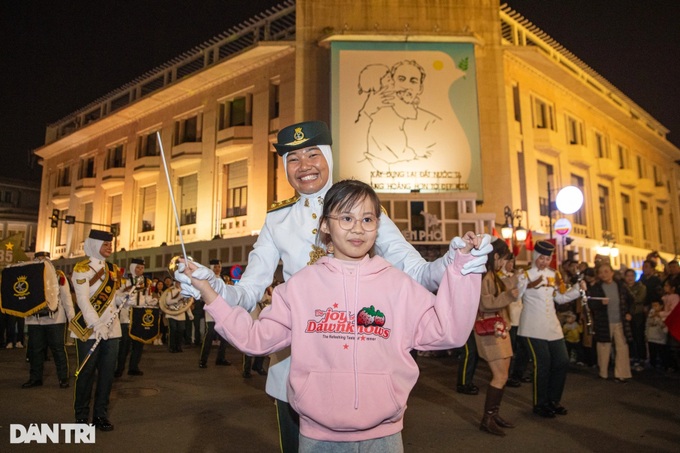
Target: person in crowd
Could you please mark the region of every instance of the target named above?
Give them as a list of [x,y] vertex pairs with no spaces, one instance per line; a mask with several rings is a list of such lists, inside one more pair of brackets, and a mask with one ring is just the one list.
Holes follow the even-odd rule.
[[473,382],[479,359],[479,356],[473,330],[472,329],[465,344],[456,350],[458,354],[459,360],[457,375],[457,382],[456,391],[461,394],[469,395],[473,396],[479,394],[479,388]]
[[654,369],[660,369],[665,371],[672,367],[671,355],[668,345],[668,329],[660,314],[663,310],[663,306],[662,302],[654,301],[647,315],[645,335],[646,334],[647,345],[649,349],[649,360],[650,366]]
[[[207,368],[207,362],[212,344],[216,339],[219,343],[217,357],[215,363],[216,366],[230,366],[231,362],[226,359],[226,351],[228,344],[226,340],[220,335],[215,332],[215,322],[209,313],[205,313],[206,328],[206,332],[203,338],[199,364],[199,368]],[[212,259],[209,263],[215,277],[221,281],[226,283],[221,274],[222,268],[221,260],[217,259]]]
[[569,364],[569,359],[560,322],[555,312],[555,303],[562,304],[576,299],[580,294],[579,286],[585,287],[584,283],[574,285],[562,294],[556,279],[556,271],[548,267],[556,247],[549,241],[537,241],[532,254],[532,266],[526,273],[528,284],[523,296],[523,307],[519,327],[519,334],[533,360],[533,410],[535,414],[547,418],[553,418],[557,415],[566,415],[568,411],[561,403]]
[[582,338],[583,326],[577,322],[577,316],[572,312],[567,312],[565,315],[565,322],[563,325],[563,331],[568,354],[570,358],[570,362],[583,366],[583,355]]
[[[252,310],[271,281],[278,266],[282,261],[284,282],[297,272],[326,254],[325,247],[316,243],[318,219],[321,214],[325,195],[332,184],[333,162],[331,147],[331,134],[326,124],[319,121],[309,121],[283,127],[279,132],[274,146],[283,160],[283,166],[287,179],[298,195],[288,200],[275,203],[269,211],[254,247],[249,256],[249,263],[238,285],[228,286],[213,278],[210,282],[229,304],[242,306],[248,310]],[[375,252],[430,290],[436,290],[447,266],[456,256],[457,243],[452,241],[448,252],[442,257],[428,264],[407,240],[388,216],[382,216],[376,241]],[[271,355],[266,387],[268,394],[275,398],[283,452],[297,452],[299,435],[298,416],[288,403],[286,388],[290,359],[288,354]],[[486,238],[486,246],[471,252],[476,258],[466,264],[466,272],[484,273],[487,252],[491,249]],[[191,282],[183,279],[183,290],[188,295],[199,297],[196,289],[191,287]],[[178,279],[184,278],[180,271],[175,273]]]
[[632,296],[622,282],[614,279],[614,271],[609,263],[601,263],[597,270],[599,282],[588,290],[589,305],[593,313],[595,333],[595,338],[597,342],[597,349],[599,376],[603,379],[607,379],[612,345],[613,341],[615,348],[615,367],[614,374],[616,382],[625,383],[631,378],[630,360],[628,343],[632,340],[631,317]]
[[93,410],[92,424],[101,431],[110,431],[115,428],[108,418],[109,398],[113,382],[121,331],[118,313],[130,299],[130,293],[121,291],[118,267],[106,260],[112,253],[112,243],[113,235],[109,232],[92,229],[84,244],[84,250],[87,257],[75,265],[72,276],[77,306],[74,322],[78,327],[72,334],[76,340],[78,371],[75,384],[74,407],[76,423],[89,423],[90,406],[95,380],[96,386]]
[[633,338],[631,355],[633,362],[633,370],[639,372],[644,370],[644,364],[647,359],[647,352],[645,336],[646,320],[647,316],[645,304],[647,289],[645,285],[641,282],[636,280],[637,276],[635,270],[631,269],[626,269],[624,273],[624,279],[625,287],[631,294],[633,298],[633,304],[631,310],[632,317],[631,324]]
[[[668,277],[664,283],[663,289],[664,293],[662,297],[663,310],[659,313],[664,323],[674,310],[676,310],[680,300],[680,295],[677,293],[680,288],[680,279],[676,277]],[[680,340],[674,336],[672,326],[667,324],[669,329],[668,342],[668,347],[671,356],[670,361],[669,370],[674,371],[678,370],[680,363]]]
[[[160,329],[161,335],[155,339],[154,338],[153,344],[158,346],[162,346],[167,343],[168,329],[168,322],[165,313],[161,313],[162,319],[160,325]],[[153,285],[152,298],[158,301],[160,297],[169,287],[165,285],[164,281],[157,279],[155,285]]]
[[12,315],[6,315],[6,339],[7,337],[6,345],[6,349],[12,349],[14,348],[23,349],[25,320],[24,318]]
[[486,264],[487,271],[482,280],[478,317],[482,319],[501,315],[503,325],[495,327],[495,333],[491,335],[480,335],[475,331],[475,339],[480,357],[486,360],[492,373],[492,377],[487,390],[480,430],[499,436],[505,436],[504,428],[515,428],[514,424],[504,419],[499,415],[499,411],[506,383],[508,379],[510,362],[513,354],[509,332],[510,326],[509,305],[518,299],[520,292],[518,285],[518,278],[513,276],[503,279],[499,275],[506,263],[512,256],[507,244],[502,240],[497,240],[492,243],[493,249],[489,256]]
[[381,212],[379,200],[370,186],[355,180],[346,180],[335,185],[327,192],[319,221],[320,239],[332,256],[320,257],[314,265],[301,270],[274,291],[273,302],[254,322],[245,308],[229,306],[205,279],[210,273],[190,262],[185,270],[196,288],[200,290],[208,311],[215,318],[218,331],[228,337],[235,347],[255,355],[262,355],[291,346],[291,369],[287,381],[289,400],[300,416],[299,451],[403,451],[401,436],[406,400],[417,379],[419,369],[410,353],[412,349],[424,350],[445,349],[461,345],[466,339],[474,321],[479,302],[480,280],[479,275],[463,275],[465,263],[474,258],[469,252],[482,244],[482,238],[470,233],[456,240],[460,246],[452,263],[447,268],[436,296],[371,252],[375,244]]
[[159,300],[159,304],[169,322],[169,335],[168,344],[170,353],[183,353],[184,335],[187,321],[191,322],[192,317],[191,304],[193,304],[193,298],[187,298],[181,294],[181,287],[179,282],[175,282],[172,286],[163,292]]
[[[518,341],[518,331],[522,308],[522,299],[521,296],[508,305],[508,313],[510,321],[510,336],[513,355],[510,363],[509,376],[506,386],[511,387],[520,387],[528,364],[528,355],[525,350],[522,342]],[[515,260],[512,254],[501,271],[501,278],[507,278],[515,276]]]
[[[576,312],[578,316],[578,320],[582,327],[582,355],[584,364],[589,367],[597,367],[597,361],[594,336],[593,337],[594,329],[592,311],[587,303],[587,297],[576,304]],[[586,267],[583,271],[583,280],[586,284],[586,291],[594,285],[598,281],[594,267]]]
[[[254,371],[260,375],[266,375],[266,371],[264,367],[265,356],[254,357],[247,354],[243,354],[243,370],[242,374],[244,378],[251,378],[252,376],[251,370]],[[279,283],[275,281],[266,289],[262,298],[255,309],[251,312],[251,316],[254,320],[258,319],[259,315],[263,309],[270,305],[271,305],[273,290]]]
[[49,260],[51,253],[44,251],[35,252],[34,260],[45,263],[45,279],[52,279],[51,285],[45,285],[56,290],[45,293],[46,298],[57,298],[53,303],[47,303],[51,307],[56,306],[56,310],[46,308],[26,318],[26,324],[28,328],[28,357],[30,365],[30,371],[29,380],[23,384],[21,388],[31,388],[43,385],[43,377],[44,363],[48,346],[51,351],[56,368],[60,388],[69,388],[69,374],[68,359],[64,343],[66,325],[74,316],[73,303],[68,282],[63,272],[55,269]]
[[143,258],[133,258],[129,267],[129,276],[125,283],[125,287],[127,291],[134,291],[133,297],[131,295],[130,307],[120,311],[119,317],[121,328],[121,338],[117,361],[117,365],[114,375],[117,378],[121,377],[125,369],[128,355],[130,356],[129,362],[129,366],[127,374],[131,376],[141,376],[145,373],[139,368],[143,352],[143,343],[130,337],[131,310],[139,309],[142,307],[154,307],[158,303],[151,291],[151,280],[144,276],[145,262]]
[[663,283],[656,270],[656,262],[652,259],[647,258],[642,265],[642,274],[639,280],[646,288],[646,292],[645,307],[648,309],[653,301],[660,301],[663,294]]

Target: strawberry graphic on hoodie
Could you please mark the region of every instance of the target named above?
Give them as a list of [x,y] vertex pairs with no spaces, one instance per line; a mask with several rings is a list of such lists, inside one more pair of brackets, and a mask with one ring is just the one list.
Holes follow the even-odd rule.
[[374,325],[382,327],[385,323],[385,315],[381,311],[374,309],[376,308],[372,305],[369,307],[365,307],[360,310],[357,316],[357,324],[359,325],[368,327],[369,326]]

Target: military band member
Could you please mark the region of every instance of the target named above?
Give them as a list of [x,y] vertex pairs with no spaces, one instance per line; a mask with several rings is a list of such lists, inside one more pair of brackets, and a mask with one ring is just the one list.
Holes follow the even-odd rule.
[[129,276],[121,285],[124,291],[134,292],[129,301],[130,308],[120,310],[119,319],[121,326],[121,338],[117,361],[117,366],[114,375],[117,378],[121,377],[124,371],[128,354],[130,354],[129,366],[127,374],[131,376],[142,376],[144,373],[140,370],[139,366],[143,352],[143,343],[135,340],[130,337],[130,312],[137,307],[152,307],[157,305],[157,300],[151,296],[151,280],[144,276],[145,262],[143,258],[133,258],[129,267]]
[[[276,151],[282,158],[287,179],[298,195],[288,200],[274,204],[268,213],[253,250],[249,255],[247,267],[238,285],[228,286],[217,279],[210,279],[211,286],[227,301],[252,311],[273,278],[280,261],[283,263],[283,276],[286,281],[298,271],[326,254],[326,250],[317,244],[317,235],[324,197],[332,184],[333,162],[331,146],[332,142],[331,134],[326,123],[319,121],[309,121],[295,124],[282,128],[277,135]],[[433,262],[427,262],[405,239],[400,231],[387,215],[382,215],[375,249],[376,253],[432,291],[436,290],[444,274],[447,265],[453,261],[458,246],[453,239],[446,255]],[[286,386],[290,367],[289,351],[281,351],[271,355],[266,386],[267,393],[276,399],[282,452],[298,452],[299,424],[297,416],[288,403]],[[485,273],[486,255],[492,250],[490,245],[474,253],[478,258],[465,264],[465,272]],[[196,297],[200,295],[180,271],[174,274],[179,279],[186,294]]]
[[[230,366],[231,362],[225,358],[228,342],[215,332],[215,323],[212,317],[205,311],[206,332],[203,338],[199,364],[199,368],[207,368],[207,362],[212,344],[214,340],[218,340],[219,342],[218,352],[215,365],[220,366]],[[222,281],[225,281],[221,274],[222,268],[221,260],[217,259],[213,259],[209,261],[210,266],[216,277]]]
[[554,418],[555,414],[566,415],[568,411],[560,403],[566,381],[569,359],[561,325],[555,310],[555,303],[561,304],[570,302],[580,296],[579,285],[575,285],[564,292],[560,292],[557,272],[548,267],[555,249],[554,245],[547,241],[538,241],[533,252],[532,266],[527,272],[528,284],[523,296],[523,309],[521,314],[518,332],[533,359],[533,410],[537,415],[548,418]]
[[112,233],[100,230],[91,230],[84,244],[84,248],[87,258],[75,265],[72,277],[76,298],[76,315],[71,324],[76,344],[78,367],[84,360],[96,341],[100,342],[80,371],[76,379],[74,408],[76,423],[89,423],[90,407],[93,388],[96,382],[92,423],[103,432],[115,429],[108,419],[108,407],[121,334],[121,329],[118,317],[118,307],[127,301],[125,295],[119,291],[120,279],[117,265],[105,261],[112,253]]
[[57,297],[57,303],[47,303],[58,308],[54,311],[46,308],[25,319],[28,327],[28,357],[30,364],[30,380],[23,384],[21,388],[29,388],[43,385],[43,372],[46,353],[48,346],[52,352],[56,368],[60,388],[69,388],[69,372],[68,359],[64,344],[65,326],[74,316],[73,303],[68,282],[63,272],[55,269],[49,261],[50,252],[41,251],[34,254],[35,261],[46,263],[45,277],[56,281],[51,287],[58,288],[58,292],[51,294],[46,293],[46,297]]

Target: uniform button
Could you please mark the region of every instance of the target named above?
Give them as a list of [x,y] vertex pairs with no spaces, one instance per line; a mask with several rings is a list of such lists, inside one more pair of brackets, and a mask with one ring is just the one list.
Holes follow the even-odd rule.
[[317,234],[317,229],[316,228],[312,230],[312,234]]
[[317,215],[316,213],[312,213],[312,219],[317,219]]

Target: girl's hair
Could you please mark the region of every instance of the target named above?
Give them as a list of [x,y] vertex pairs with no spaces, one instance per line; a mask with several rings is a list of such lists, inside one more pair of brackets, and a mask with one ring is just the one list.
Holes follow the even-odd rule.
[[511,254],[509,248],[507,244],[504,240],[498,238],[490,244],[494,247],[491,252],[487,255],[488,257],[486,265],[487,272],[495,272],[495,254],[498,254],[500,260],[501,259],[508,258]]
[[[358,180],[348,179],[333,184],[324,198],[323,210],[319,222],[319,226],[323,224],[333,212],[344,212],[349,210],[366,198],[373,205],[375,216],[379,219],[381,212],[381,206],[379,198],[371,186]],[[324,245],[330,243],[330,236],[322,233],[319,227],[319,238]]]

